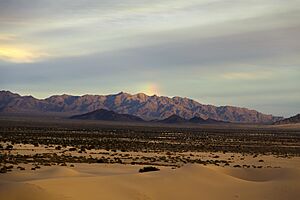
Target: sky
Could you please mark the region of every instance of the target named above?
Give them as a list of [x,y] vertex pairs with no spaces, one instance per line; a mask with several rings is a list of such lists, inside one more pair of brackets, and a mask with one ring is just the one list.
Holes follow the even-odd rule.
[[57,0],[0,0],[0,89],[41,98],[64,93],[75,95],[92,94],[110,94],[122,91],[134,94],[141,92],[152,95],[189,97],[204,104],[239,106],[257,110],[264,113],[287,117],[300,112],[300,0],[150,0]]

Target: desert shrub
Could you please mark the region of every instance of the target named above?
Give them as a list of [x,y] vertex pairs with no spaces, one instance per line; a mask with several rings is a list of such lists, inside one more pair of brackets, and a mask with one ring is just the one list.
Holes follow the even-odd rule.
[[13,149],[13,145],[7,145],[6,148],[6,150],[12,150]]
[[6,166],[2,166],[4,167],[0,168],[0,173],[6,173],[7,171],[7,167]]
[[21,170],[25,170],[25,168],[20,166],[18,166],[17,169]]
[[57,146],[56,145],[55,150],[61,150],[61,146]]
[[95,162],[100,163],[106,163],[108,161],[105,159],[99,158],[101,159],[99,159]]
[[85,147],[81,147],[80,150],[80,151],[85,152],[86,150],[86,148]]
[[139,170],[140,173],[148,172],[153,171],[158,171],[161,169],[151,166],[148,166],[144,167],[140,169]]
[[73,147],[68,150],[70,151],[76,151],[76,149],[77,148]]
[[5,168],[9,169],[13,169],[15,167],[12,165],[10,165]]

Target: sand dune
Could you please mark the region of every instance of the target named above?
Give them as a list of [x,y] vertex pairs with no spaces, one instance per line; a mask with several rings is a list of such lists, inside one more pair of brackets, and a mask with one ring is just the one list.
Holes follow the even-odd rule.
[[7,200],[39,200],[43,199],[48,200],[53,200],[61,198],[59,196],[55,196],[55,194],[51,194],[44,189],[36,185],[27,183],[13,182],[2,182],[1,180],[0,185],[0,199]]
[[290,169],[284,168],[286,169],[280,168],[260,169],[252,169],[254,168],[248,169],[242,169],[244,168],[238,169],[218,168],[217,171],[228,175],[234,178],[241,179],[239,180],[258,182],[277,181],[281,181],[285,180],[289,181],[294,180],[294,179],[299,180],[300,175],[300,171],[299,169],[289,168]]
[[300,172],[298,168],[258,169],[244,169],[228,168],[193,165],[188,165],[178,169],[162,168],[160,172],[141,173],[136,173],[139,166],[121,165],[94,165],[82,164],[73,169],[66,167],[54,167],[35,172],[37,175],[32,179],[32,172],[23,172],[23,178],[17,178],[11,174],[6,174],[0,182],[0,196],[4,199],[8,200],[21,199],[43,199],[47,200],[60,199],[72,199],[76,200],[89,199],[140,200],[159,199],[204,199],[208,200],[223,199],[241,199],[250,200],[268,199],[272,200],[281,199],[287,199],[291,200],[296,199],[300,196]]

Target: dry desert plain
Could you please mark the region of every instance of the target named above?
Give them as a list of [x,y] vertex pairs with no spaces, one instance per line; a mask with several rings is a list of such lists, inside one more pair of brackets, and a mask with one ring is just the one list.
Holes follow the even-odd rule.
[[[300,199],[300,138],[299,127],[243,125],[201,126],[192,127],[133,124],[119,124],[102,122],[80,122],[75,120],[11,119],[0,118],[1,165],[0,182],[0,199],[10,200],[21,199],[28,200],[101,199],[143,200],[154,199],[203,199],[208,200],[223,199],[227,200],[238,199],[268,199],[272,200],[281,199],[287,200]],[[138,171],[146,166],[152,166],[160,170],[141,173]]]

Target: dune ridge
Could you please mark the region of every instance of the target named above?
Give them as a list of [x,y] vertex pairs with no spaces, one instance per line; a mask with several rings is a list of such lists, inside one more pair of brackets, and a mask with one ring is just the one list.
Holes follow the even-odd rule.
[[[33,195],[38,198],[47,200],[60,199],[72,199],[76,200],[83,199],[112,199],[116,200],[120,199],[124,200],[173,199],[205,199],[209,200],[222,199],[250,199],[287,199],[291,200],[296,199],[300,196],[300,172],[298,168],[246,169],[227,168],[195,165],[187,165],[178,169],[162,168],[160,172],[138,173],[137,170],[140,166],[123,165],[115,165],[112,169],[108,169],[108,165],[98,167],[89,164],[79,166],[74,169],[63,167],[50,168],[40,172],[39,178],[33,179],[14,181],[8,176],[0,182],[1,186],[0,195],[8,200],[19,199],[18,197],[25,197],[20,199],[25,199]],[[89,167],[91,167],[91,173],[86,173]],[[101,173],[97,173],[97,167]],[[19,196],[13,196],[16,192]]]

